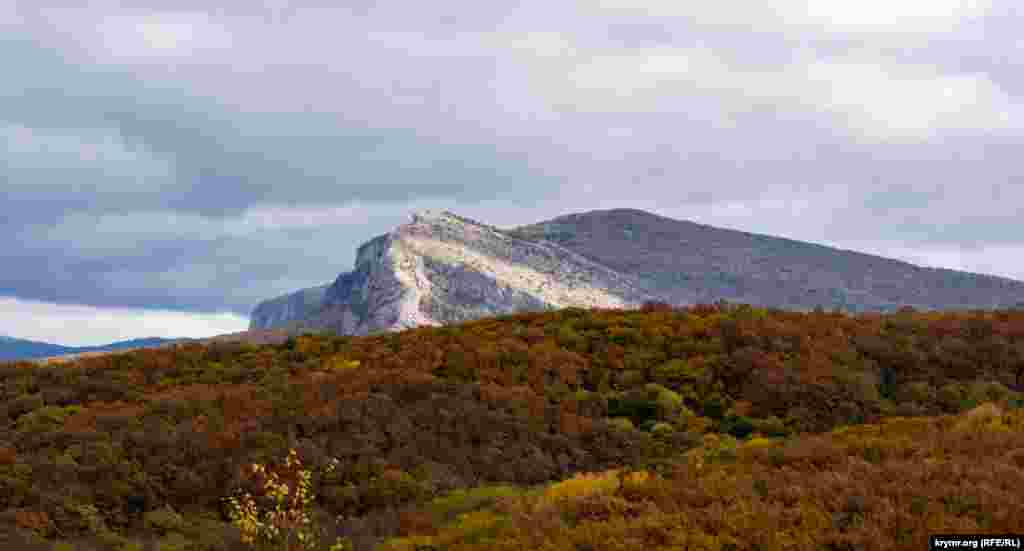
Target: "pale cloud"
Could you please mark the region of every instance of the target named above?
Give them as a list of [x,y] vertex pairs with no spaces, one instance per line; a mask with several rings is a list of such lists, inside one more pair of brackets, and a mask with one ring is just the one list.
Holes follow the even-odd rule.
[[99,308],[69,304],[53,304],[9,298],[0,298],[0,334],[70,346],[90,346],[143,337],[196,338],[245,330],[249,324],[246,318],[227,313],[204,314],[167,311],[112,308]]
[[949,31],[958,23],[986,15],[993,8],[990,0],[910,0],[902,2],[887,0],[862,0],[855,2],[837,2],[833,0],[778,0],[774,2],[752,2],[745,0],[721,0],[714,2],[679,2],[671,0],[581,0],[584,10],[655,17],[683,17],[705,25],[742,26],[757,26],[772,25],[777,29],[809,27],[818,27],[833,31],[883,33],[929,33]]
[[577,63],[573,58],[553,58],[554,66],[543,70],[535,80],[554,108],[578,112],[650,113],[691,112],[694,98],[709,98],[718,111],[703,114],[713,125],[734,129],[736,117],[767,103],[795,110],[806,109],[832,115],[856,137],[876,141],[928,139],[944,131],[979,130],[993,132],[1022,129],[1024,106],[983,75],[945,75],[935,67],[876,61],[809,61],[771,70],[756,70],[731,65],[709,48],[685,48],[659,47],[593,56]]
[[931,32],[950,31],[955,24],[984,16],[993,8],[990,0],[911,0],[900,2],[888,0],[861,0],[857,2],[836,2],[829,0],[794,0],[781,2],[778,6],[787,11],[787,20],[800,22],[807,20],[843,30],[851,30],[877,32]]
[[143,59],[150,58],[187,58],[191,56],[207,54],[211,50],[224,50],[232,47],[232,36],[230,31],[208,14],[199,12],[180,13],[169,14],[117,15],[103,17],[95,28],[97,35],[96,45],[104,48],[102,53],[115,58]]
[[808,99],[816,106],[843,116],[851,127],[866,137],[884,141],[888,139],[922,139],[935,136],[941,132],[970,130],[992,132],[1021,129],[1022,104],[1004,92],[989,79],[979,75],[947,75],[928,67],[857,63],[814,63],[808,67],[806,85]]

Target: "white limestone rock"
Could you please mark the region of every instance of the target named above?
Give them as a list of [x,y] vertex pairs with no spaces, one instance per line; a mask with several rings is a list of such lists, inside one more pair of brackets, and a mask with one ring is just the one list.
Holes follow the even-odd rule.
[[492,227],[463,218],[446,211],[426,210],[413,212],[410,222],[368,242],[358,248],[354,270],[342,274],[324,292],[319,307],[298,317],[294,302],[280,299],[259,305],[252,319],[252,329],[289,328],[296,330],[325,330],[348,335],[364,335],[371,332],[399,330],[424,325],[441,325],[498,315],[572,306],[582,307],[631,308],[657,298],[641,290],[635,277],[619,273],[551,242],[518,240]]

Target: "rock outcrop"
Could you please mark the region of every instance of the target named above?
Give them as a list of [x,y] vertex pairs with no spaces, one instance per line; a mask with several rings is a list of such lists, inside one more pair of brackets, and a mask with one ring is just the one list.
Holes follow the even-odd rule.
[[354,336],[426,325],[439,325],[525,311],[567,307],[633,308],[651,300],[683,305],[720,300],[803,310],[818,306],[853,311],[890,311],[906,305],[921,309],[999,308],[1024,305],[1024,283],[1004,278],[920,267],[905,262],[802,242],[678,221],[629,208],[574,214],[506,231],[443,211],[416,211],[411,221],[358,247],[353,271],[341,274],[332,284],[298,292],[262,303],[253,312],[250,329],[323,330]]
[[284,326],[289,323],[307,319],[320,309],[329,284],[301,290],[292,293],[262,302],[254,309],[250,317],[250,328],[267,328]]
[[282,327],[294,330],[327,330],[341,334],[356,335],[428,325],[438,325],[518,312],[571,306],[632,308],[657,297],[641,290],[637,278],[618,272],[551,242],[517,239],[500,230],[444,211],[424,210],[413,213],[412,221],[359,247],[353,271],[341,274],[325,291],[320,306],[302,319],[294,318],[295,310],[285,310],[290,295],[259,304],[250,324],[252,329]]

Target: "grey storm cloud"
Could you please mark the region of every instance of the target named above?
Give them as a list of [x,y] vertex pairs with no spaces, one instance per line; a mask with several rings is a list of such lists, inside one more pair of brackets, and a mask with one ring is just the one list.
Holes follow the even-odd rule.
[[[572,3],[527,2],[503,11],[480,2],[276,2],[132,2],[130,8],[114,2],[16,1],[0,9],[0,192],[4,199],[0,230],[10,237],[0,254],[0,295],[22,299],[99,306],[247,314],[258,300],[330,280],[350,266],[358,244],[403,222],[411,208],[444,207],[499,225],[523,224],[570,212],[624,206],[750,231],[944,262],[950,251],[980,251],[977,265],[989,266],[1024,247],[1020,224],[1024,179],[1019,159],[1024,134],[1022,18],[1014,2],[911,2],[899,5],[873,0],[855,4],[785,1],[772,8],[737,9],[737,0],[701,5],[663,1],[591,0]],[[1001,273],[1024,279],[1024,264],[1007,263]]]

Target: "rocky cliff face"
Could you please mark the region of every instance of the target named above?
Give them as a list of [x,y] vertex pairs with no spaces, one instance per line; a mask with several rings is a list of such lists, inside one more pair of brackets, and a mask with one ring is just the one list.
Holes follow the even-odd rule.
[[293,316],[294,310],[285,311],[286,297],[259,305],[250,325],[252,329],[283,327],[294,330],[329,330],[340,334],[363,335],[377,331],[397,330],[423,325],[440,325],[490,316],[570,306],[631,308],[656,297],[640,289],[637,278],[618,272],[551,242],[519,240],[497,229],[442,211],[417,211],[410,222],[359,247],[353,271],[341,274],[325,291],[319,307],[300,319]]
[[904,262],[780,238],[715,228],[629,209],[620,209],[569,215],[512,230],[502,230],[443,211],[417,211],[410,222],[359,247],[353,271],[342,274],[331,284],[260,303],[252,315],[251,329],[326,330],[353,336],[425,325],[441,325],[485,317],[547,308],[578,307],[632,308],[652,299],[682,305],[721,300],[792,309],[837,308],[849,311],[890,311],[906,305],[924,309],[1024,307],[1024,283],[1003,278],[919,267]]
[[250,318],[250,328],[256,329],[261,328],[279,327],[292,322],[306,319],[320,308],[325,294],[329,286],[325,285],[317,287],[306,289],[262,302],[253,311]]

